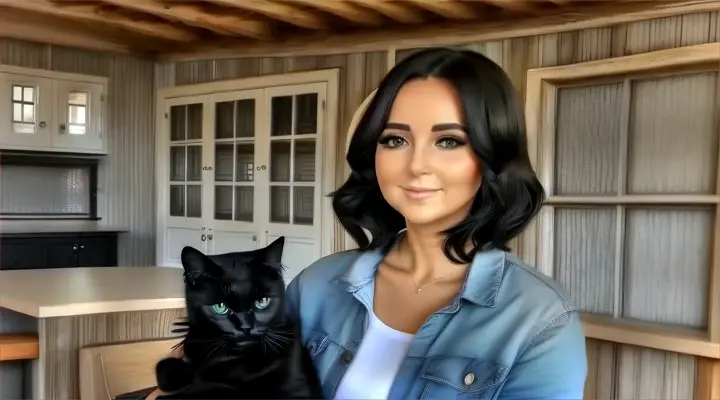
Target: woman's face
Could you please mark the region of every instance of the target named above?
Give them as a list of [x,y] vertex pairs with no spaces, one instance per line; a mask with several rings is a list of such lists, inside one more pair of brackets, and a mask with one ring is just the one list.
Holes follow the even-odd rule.
[[404,216],[408,225],[438,225],[438,229],[444,229],[464,219],[480,186],[481,174],[479,163],[468,141],[460,100],[453,86],[445,80],[434,78],[409,81],[400,90],[392,106],[387,125],[378,142],[375,163],[377,177],[383,196],[390,205]]

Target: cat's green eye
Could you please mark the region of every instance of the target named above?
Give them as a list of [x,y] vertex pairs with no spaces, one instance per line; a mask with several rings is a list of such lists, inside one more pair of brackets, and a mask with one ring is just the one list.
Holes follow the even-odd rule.
[[223,303],[218,303],[220,304],[213,304],[212,309],[216,314],[223,315],[227,314],[230,311],[228,307]]
[[268,297],[266,297],[259,300],[255,301],[255,306],[256,308],[261,310],[267,308],[269,305],[271,301],[272,300]]

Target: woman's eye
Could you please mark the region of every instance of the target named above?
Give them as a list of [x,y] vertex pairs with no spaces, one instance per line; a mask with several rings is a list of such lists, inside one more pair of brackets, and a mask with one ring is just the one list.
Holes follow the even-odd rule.
[[271,299],[266,297],[259,300],[255,301],[255,308],[260,309],[264,309],[268,307],[271,301]]
[[437,142],[439,147],[445,148],[448,149],[453,149],[462,146],[464,143],[454,138],[442,138]]
[[379,142],[382,146],[389,148],[395,148],[403,146],[406,142],[404,138],[397,136],[386,136],[382,138],[381,138]]
[[223,315],[228,314],[230,310],[229,309],[224,303],[219,303],[212,306],[213,313],[214,312],[219,315]]

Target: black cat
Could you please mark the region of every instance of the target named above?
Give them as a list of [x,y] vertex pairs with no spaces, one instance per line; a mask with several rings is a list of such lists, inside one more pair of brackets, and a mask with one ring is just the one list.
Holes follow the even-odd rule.
[[248,252],[231,253],[215,256],[206,256],[192,247],[185,247],[180,255],[185,272],[187,321],[183,322],[185,337],[182,342],[184,359],[169,358],[162,360],[155,367],[160,390],[172,394],[160,396],[161,399],[242,399],[323,398],[322,391],[314,366],[300,338],[299,325],[286,316],[283,303],[285,288],[280,262],[285,238],[281,237],[265,248]]

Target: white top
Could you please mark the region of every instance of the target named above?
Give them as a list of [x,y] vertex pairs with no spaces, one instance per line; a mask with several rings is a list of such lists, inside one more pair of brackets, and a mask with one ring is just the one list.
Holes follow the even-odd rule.
[[382,400],[387,399],[391,386],[401,365],[405,358],[406,354],[414,335],[396,330],[384,324],[375,314],[371,312],[369,326],[354,358],[341,381],[335,396],[336,399],[353,399]]
[[81,315],[104,313],[185,308],[185,288],[182,275],[183,268],[143,267],[98,267],[93,268],[36,269],[32,270],[16,270],[0,271],[0,307],[38,318]]

